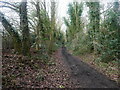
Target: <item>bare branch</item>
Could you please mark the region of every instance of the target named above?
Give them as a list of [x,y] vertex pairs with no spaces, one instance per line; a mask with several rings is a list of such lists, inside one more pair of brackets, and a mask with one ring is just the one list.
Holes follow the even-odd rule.
[[0,6],[0,8],[6,7],[4,8],[9,8],[17,12],[19,12],[19,10],[10,6],[6,6],[2,5],[4,6]]
[[2,3],[7,4],[16,8],[19,8],[19,6],[17,6],[8,2],[2,1],[0,1],[0,3]]
[[113,5],[111,5],[108,9],[100,13],[101,14],[105,13],[107,11],[113,7]]

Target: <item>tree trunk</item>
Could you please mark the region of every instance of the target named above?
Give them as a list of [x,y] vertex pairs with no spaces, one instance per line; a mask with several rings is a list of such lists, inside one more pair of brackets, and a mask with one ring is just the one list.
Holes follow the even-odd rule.
[[90,46],[92,46],[91,51],[93,49],[95,53],[98,53],[98,46],[97,48],[96,43],[98,43],[99,42],[97,38],[98,38],[98,33],[99,35],[98,31],[99,33],[99,28],[100,24],[99,26],[100,20],[100,7],[99,2],[87,2],[87,6],[88,6],[90,10],[89,9],[90,18],[89,16],[90,20],[90,26],[91,28],[89,32],[91,43],[92,41],[92,45]]
[[38,20],[37,22],[37,26],[36,31],[37,29],[36,36],[37,34],[36,43],[36,50],[39,50],[40,48],[39,43],[40,45],[40,33],[41,27],[41,23],[40,10],[39,1],[37,1],[36,7]]
[[29,56],[30,54],[30,35],[28,25],[27,11],[27,0],[23,0],[21,3],[20,8],[20,27],[22,31],[22,54],[25,56]]
[[52,1],[51,4],[51,26],[50,39],[48,51],[49,54],[51,54],[53,50],[54,46],[55,38],[54,40],[55,27],[55,19],[56,9],[56,5],[55,1]]
[[14,44],[15,51],[19,53],[21,53],[21,49],[22,45],[20,37],[18,33],[19,32],[16,32],[10,23],[5,19],[4,15],[0,12],[0,20],[2,23],[2,24],[8,33],[12,36]]

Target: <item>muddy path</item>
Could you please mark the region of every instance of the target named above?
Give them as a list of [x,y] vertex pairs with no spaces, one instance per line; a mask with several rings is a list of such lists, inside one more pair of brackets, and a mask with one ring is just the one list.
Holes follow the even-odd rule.
[[104,75],[101,73],[97,71],[93,68],[91,67],[87,64],[83,62],[77,58],[68,53],[65,47],[64,46],[61,50],[61,52],[63,56],[64,59],[63,59],[66,65],[70,68],[71,76],[70,75],[71,80],[73,80],[77,86],[81,86],[83,88],[118,88],[117,84],[113,81],[109,79]]

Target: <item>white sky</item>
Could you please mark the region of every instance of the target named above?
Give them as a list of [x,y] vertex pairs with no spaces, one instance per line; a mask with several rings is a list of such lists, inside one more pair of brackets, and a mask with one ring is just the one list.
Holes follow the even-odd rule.
[[[74,0],[54,0],[58,2],[59,2],[59,7],[58,8],[59,12],[58,13],[59,17],[63,17],[67,15],[66,14],[68,8],[68,4],[71,2],[76,1]],[[116,0],[98,0],[104,3],[108,2],[112,2]],[[0,0],[1,1],[8,1],[11,2],[9,1],[14,2],[21,2],[21,0]],[[75,0],[80,2],[83,1],[81,2],[85,1],[83,2],[88,1],[98,1],[96,0]],[[51,0],[46,0],[44,1],[49,2]],[[27,0],[30,1],[32,0]],[[0,9],[1,11],[1,7]],[[42,0],[40,0],[40,1],[41,1]],[[119,1],[120,1],[120,0],[119,0]]]
[[[59,4],[58,4],[58,14],[57,15],[59,16],[57,18],[60,18],[58,20],[63,23],[63,17],[66,17],[67,16],[67,9],[68,9],[68,5],[70,2],[73,2],[74,0],[54,0],[57,1]],[[21,2],[21,0],[0,0],[0,1],[9,1],[10,2],[11,1],[11,2]],[[116,0],[98,0],[104,3],[106,3],[106,2],[112,2]],[[96,0],[75,0],[81,2],[82,1],[83,2],[83,1],[96,1]],[[7,11],[7,9],[4,9],[4,10],[2,8],[0,8],[0,11],[2,11],[3,13]],[[62,29],[64,30],[65,29],[65,25],[63,24]],[[46,2],[49,2],[50,0],[45,0]],[[15,14],[14,15],[12,15],[12,17],[15,17]],[[86,8],[84,11],[86,11],[87,12]],[[11,16],[10,14],[8,14],[8,17],[9,15]],[[1,24],[0,24],[0,28],[1,28]],[[28,1],[31,1],[31,0],[28,0]],[[7,15],[7,14],[6,14]]]

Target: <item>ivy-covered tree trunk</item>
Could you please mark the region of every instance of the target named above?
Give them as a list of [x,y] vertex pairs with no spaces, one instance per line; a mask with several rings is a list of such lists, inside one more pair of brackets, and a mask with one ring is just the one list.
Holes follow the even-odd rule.
[[55,16],[56,8],[56,4],[54,0],[52,3],[51,1],[51,26],[50,37],[50,41],[49,46],[48,53],[51,54],[54,48],[54,44],[55,40],[54,38],[55,32]]
[[120,12],[119,7],[120,9],[120,3],[119,5],[120,2],[117,0],[114,2],[114,6],[113,9],[116,15],[114,18],[114,19],[116,23],[117,24],[115,28],[116,28],[117,32],[116,31],[117,35],[116,34],[118,42],[117,45],[117,52],[116,55],[117,53],[118,65],[118,72],[119,70],[118,75],[118,82],[120,86],[120,19],[119,15],[120,17]]
[[99,30],[100,16],[100,7],[99,2],[87,2],[87,6],[89,7],[89,16],[90,22],[89,26],[90,30],[88,31],[91,42],[91,47],[92,45],[91,50],[93,49],[96,53],[97,51],[97,43],[99,42],[98,39]]
[[[41,47],[43,49],[45,49],[45,37],[46,39],[45,34],[45,28],[43,26],[43,20],[42,16],[43,12],[41,12],[43,9],[44,11],[44,9],[40,7],[40,3],[41,4],[39,0],[36,2],[35,8],[36,6],[37,18],[38,18],[37,22],[36,35],[37,33],[36,45],[36,49],[39,50],[40,48]],[[39,45],[41,44],[41,45],[40,47]]]
[[30,53],[30,35],[28,25],[27,11],[27,0],[23,0],[21,3],[20,8],[20,27],[22,31],[22,53],[24,56],[28,56]]
[[40,33],[41,27],[41,23],[40,10],[39,1],[37,1],[36,7],[37,11],[37,15],[38,19],[37,23],[36,32],[37,37],[36,38],[36,50],[39,50],[40,48],[39,43],[40,45]]
[[114,21],[116,22],[114,22],[116,25],[115,29],[117,30],[116,33],[117,33],[118,45],[118,59],[120,59],[120,51],[119,53],[120,47],[120,16],[119,18],[120,15],[119,4],[118,0],[115,1],[117,2],[114,2],[114,6],[113,9],[116,16],[114,16]]
[[7,32],[10,34],[13,39],[14,47],[15,51],[19,53],[20,54],[21,53],[21,49],[22,45],[20,37],[17,31],[15,31],[11,24],[5,19],[4,15],[0,12],[0,22],[2,22],[2,24]]

